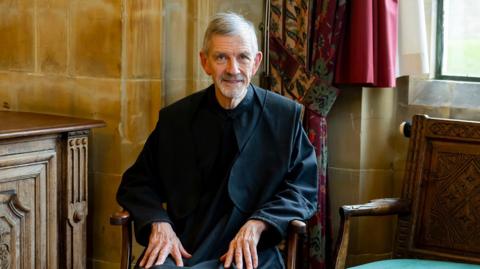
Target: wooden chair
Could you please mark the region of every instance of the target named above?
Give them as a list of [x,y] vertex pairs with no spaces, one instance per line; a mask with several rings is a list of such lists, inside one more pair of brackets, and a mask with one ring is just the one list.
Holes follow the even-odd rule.
[[[299,269],[303,263],[302,256],[302,250],[306,233],[306,223],[298,220],[293,220],[290,224],[288,233],[286,263],[287,269]],[[122,240],[121,269],[130,269],[132,261],[132,220],[128,211],[121,211],[114,214],[110,217],[110,223],[113,225],[122,225]]]
[[[344,269],[347,255],[350,222],[352,217],[361,216],[398,215],[398,220],[392,260],[376,262],[354,267],[359,269],[376,268],[468,268],[476,267],[468,264],[480,264],[480,122],[433,118],[417,114],[413,119],[402,194],[401,198],[380,199],[371,201],[366,204],[342,206],[340,210],[341,223],[337,246],[338,253],[334,269]],[[450,261],[448,264],[434,260]]]

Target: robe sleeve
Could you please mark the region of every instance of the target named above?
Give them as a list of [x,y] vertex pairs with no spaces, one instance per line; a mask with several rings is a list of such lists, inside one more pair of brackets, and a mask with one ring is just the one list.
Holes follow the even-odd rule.
[[168,222],[173,225],[162,205],[164,201],[160,185],[160,180],[158,174],[158,170],[159,138],[159,122],[156,127],[147,140],[142,151],[136,161],[123,175],[121,183],[117,192],[117,202],[124,208],[129,211],[133,218],[135,230],[135,235],[138,242],[144,246],[148,246],[149,237],[151,230],[151,224],[154,222]]
[[307,220],[315,213],[317,205],[317,162],[315,152],[303,128],[298,120],[296,125],[294,139],[292,143],[292,148],[288,170],[281,185],[275,195],[255,211],[250,218],[262,220],[269,224],[269,229],[262,236],[261,245],[273,246],[278,243],[285,237],[289,222],[293,220]]

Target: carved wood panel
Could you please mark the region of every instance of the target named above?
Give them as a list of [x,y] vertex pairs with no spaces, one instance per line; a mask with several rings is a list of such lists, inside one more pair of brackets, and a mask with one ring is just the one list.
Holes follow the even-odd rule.
[[[58,240],[57,235],[56,176],[56,154],[54,150],[47,150],[38,152],[14,154],[0,157],[0,268],[13,268],[17,269],[38,268],[57,268],[57,244]],[[14,143],[7,146],[14,152],[18,149],[19,145]]]
[[397,228],[396,243],[393,256],[401,258],[421,258],[447,260],[480,264],[480,122],[430,118],[423,115],[416,115],[413,119],[412,131],[409,146],[402,198],[410,200],[412,204],[410,213],[399,216]]
[[421,215],[421,221],[417,224],[419,233],[417,244],[425,247],[440,248],[457,254],[480,255],[480,213],[478,209],[480,205],[480,145],[453,143],[438,141],[432,141],[431,146],[431,153],[427,155],[426,164],[429,164],[428,172],[423,179],[424,197],[425,201]]
[[64,215],[63,230],[66,238],[64,247],[65,263],[64,268],[86,268],[86,244],[79,244],[76,242],[86,242],[87,238],[86,217],[88,213],[88,142],[88,131],[80,131],[78,132],[69,132],[65,150],[64,174],[66,179],[63,183],[62,189],[64,210],[62,210]]
[[446,122],[438,121],[440,122],[435,122],[430,125],[429,128],[430,133],[434,135],[439,136],[457,138],[480,139],[480,126],[470,125],[466,121],[457,123],[453,122]]

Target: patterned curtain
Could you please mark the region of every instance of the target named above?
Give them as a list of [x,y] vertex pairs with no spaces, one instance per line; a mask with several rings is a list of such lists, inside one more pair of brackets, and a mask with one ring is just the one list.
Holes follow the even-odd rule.
[[270,5],[269,51],[271,90],[291,98],[301,103],[305,106],[304,122],[307,133],[316,150],[319,167],[318,178],[319,184],[317,213],[309,222],[309,267],[317,269],[326,268],[330,252],[330,245],[331,234],[329,224],[329,215],[327,203],[327,129],[326,117],[334,102],[339,92],[332,84],[335,68],[337,49],[342,36],[342,32],[346,4],[346,0],[271,0]]

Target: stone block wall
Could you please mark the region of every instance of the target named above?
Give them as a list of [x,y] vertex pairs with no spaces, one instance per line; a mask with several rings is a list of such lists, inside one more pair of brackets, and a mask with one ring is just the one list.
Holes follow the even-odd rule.
[[[328,116],[328,132],[329,162],[328,168],[332,217],[335,237],[338,232],[338,227],[340,219],[338,209],[341,205],[363,203],[372,199],[396,196],[394,188],[394,170],[392,166],[395,153],[395,141],[397,134],[394,122],[396,109],[395,100],[395,89],[389,88],[376,88],[344,87]],[[388,256],[391,249],[391,240],[393,236],[393,227],[394,219],[389,217],[354,219],[352,223],[348,261],[350,265],[358,264]]]
[[120,235],[120,230],[109,225],[108,216],[118,208],[115,202],[115,193],[123,171],[132,163],[156,121],[159,109],[163,104],[163,67],[162,54],[164,46],[163,33],[162,0],[7,0],[0,0],[0,110],[27,111],[100,119],[107,123],[107,127],[94,130],[91,136],[89,182],[89,226],[88,259],[90,268],[118,268]]

